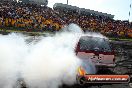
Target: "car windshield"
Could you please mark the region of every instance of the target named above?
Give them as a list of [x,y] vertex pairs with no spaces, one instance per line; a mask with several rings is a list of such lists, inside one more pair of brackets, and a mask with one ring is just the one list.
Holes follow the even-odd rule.
[[81,36],[79,43],[80,41],[80,50],[87,50],[98,51],[107,52],[111,52],[111,48],[110,48],[108,40],[103,38],[95,37],[83,36],[82,38]]

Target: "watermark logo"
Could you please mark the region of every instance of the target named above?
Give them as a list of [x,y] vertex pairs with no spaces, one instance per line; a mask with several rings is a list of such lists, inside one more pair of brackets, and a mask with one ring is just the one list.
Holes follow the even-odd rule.
[[[78,79],[81,84],[83,81],[83,85],[85,83],[129,83],[130,82],[130,78],[129,75],[81,75],[77,78],[80,78]],[[132,86],[132,84],[129,85]],[[85,81],[85,82],[84,83],[84,81]]]

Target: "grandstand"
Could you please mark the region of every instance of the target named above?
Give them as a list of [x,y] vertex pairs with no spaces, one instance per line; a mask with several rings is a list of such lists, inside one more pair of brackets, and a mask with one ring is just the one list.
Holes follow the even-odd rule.
[[60,3],[55,3],[53,7],[55,9],[61,8],[62,9],[69,9],[78,11],[80,13],[84,13],[84,12],[91,15],[91,14],[97,16],[103,16],[113,19],[114,17],[114,15],[109,14],[96,11],[88,9],[82,8],[81,8],[74,6],[69,5]]
[[89,28],[91,32],[92,31],[100,32],[105,35],[107,36],[114,37],[132,37],[132,31],[131,33],[132,27],[132,23],[128,21],[114,20],[114,15],[109,14],[91,10],[69,5],[58,3],[55,4],[53,8],[53,9],[49,7],[46,5],[47,1],[45,0],[45,6],[41,6],[43,3],[36,5],[35,1],[31,0],[29,2],[25,3],[24,1],[22,2],[8,2],[0,1],[0,30],[2,30],[6,31],[11,30],[31,32],[46,32],[44,31],[52,32],[56,32],[61,30],[64,26],[69,24],[72,23],[78,24],[84,31],[87,31]]
[[0,0],[0,2],[8,1],[13,2],[11,1],[16,1],[14,0]]
[[65,24],[75,23],[79,25],[84,31],[87,31],[89,28],[91,32],[92,31],[100,32],[105,35],[113,37],[125,37],[127,36],[132,37],[132,34],[130,30],[132,30],[132,23],[128,21],[114,20],[114,15],[109,14],[96,11],[88,9],[81,8],[74,6],[69,5],[60,3],[56,3],[55,5],[54,3],[54,10],[58,12],[58,13],[61,18],[62,19],[67,23]]
[[17,2],[30,3],[40,5],[45,5],[45,7],[48,3],[48,0],[0,0],[0,2],[8,1],[9,2]]
[[48,3],[48,0],[29,0],[30,3],[34,3],[40,5],[45,5],[45,7]]

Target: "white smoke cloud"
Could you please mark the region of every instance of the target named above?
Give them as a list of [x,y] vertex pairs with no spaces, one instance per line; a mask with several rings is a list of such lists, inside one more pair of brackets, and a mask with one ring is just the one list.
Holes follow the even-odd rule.
[[[26,83],[29,87],[30,88],[57,88],[63,84],[71,85],[75,83],[76,81],[77,68],[84,63],[83,62],[83,61],[76,56],[74,51],[75,49],[76,44],[78,41],[81,35],[84,35],[82,31],[77,25],[73,24],[70,25],[65,28],[69,31],[67,31],[58,33],[52,36],[42,37],[40,37],[40,41],[38,38],[38,41],[32,41],[30,44],[28,39],[29,37],[30,36],[26,37],[25,36],[18,34],[14,34],[3,36],[5,35],[0,35],[0,87],[3,88],[13,88],[16,82],[19,78],[23,78]],[[87,70],[91,73],[92,73],[92,68],[94,68],[93,64],[89,64],[92,62],[88,62]],[[25,42],[25,41],[27,41],[29,42]]]
[[[59,88],[57,87],[63,84],[74,84],[76,81],[77,68],[81,65],[81,62],[77,57],[74,52],[75,47],[77,42],[78,42],[79,38],[80,35],[77,35],[75,31],[73,34],[72,30],[69,32],[64,32],[55,35],[51,37],[47,37],[42,40],[32,47],[32,51],[28,57],[27,56],[26,63],[24,69],[24,77],[27,84],[32,88],[37,88],[35,87],[42,88]],[[72,25],[68,27],[75,26],[76,25]],[[75,28],[74,30],[76,30]]]
[[25,52],[25,48],[26,48],[23,38],[18,35],[12,34],[10,35],[0,35],[0,88],[13,88],[11,87],[15,84],[16,80],[18,77],[17,73],[18,73],[21,67],[22,66],[18,64],[23,63],[20,61],[24,58]]

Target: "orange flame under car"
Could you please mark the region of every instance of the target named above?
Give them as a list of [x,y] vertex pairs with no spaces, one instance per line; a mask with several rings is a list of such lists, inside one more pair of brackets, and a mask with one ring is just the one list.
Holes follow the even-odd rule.
[[78,74],[79,76],[83,76],[87,74],[84,68],[80,66],[78,69]]

